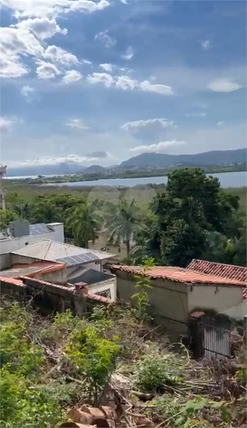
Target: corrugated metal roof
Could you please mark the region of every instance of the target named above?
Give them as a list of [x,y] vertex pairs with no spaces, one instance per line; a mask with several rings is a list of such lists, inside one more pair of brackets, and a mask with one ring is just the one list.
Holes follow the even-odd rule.
[[225,278],[221,278],[213,275],[210,275],[191,270],[185,268],[175,267],[159,266],[153,267],[144,271],[143,267],[137,266],[113,265],[112,264],[111,268],[116,271],[118,270],[123,271],[137,275],[143,275],[148,276],[154,279],[160,278],[178,282],[183,283],[206,284],[233,285],[242,287],[245,283],[241,281],[233,280]]
[[32,258],[42,260],[46,260],[53,261],[60,260],[64,258],[76,256],[89,253],[94,254],[96,260],[102,260],[110,258],[115,255],[104,252],[88,249],[83,248],[68,244],[54,241],[46,239],[44,239],[32,244],[26,245],[20,249],[10,252],[13,254]]
[[212,275],[223,278],[240,281],[247,283],[247,267],[238,266],[207,261],[203,260],[193,259],[186,268],[194,271]]

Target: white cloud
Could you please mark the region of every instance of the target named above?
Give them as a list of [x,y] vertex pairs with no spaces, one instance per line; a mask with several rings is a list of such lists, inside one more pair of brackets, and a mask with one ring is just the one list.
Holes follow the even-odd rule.
[[82,75],[79,71],[73,70],[68,70],[64,75],[62,79],[62,82],[65,84],[69,84],[81,80],[83,76]]
[[54,62],[59,62],[64,65],[74,65],[79,63],[79,62],[76,56],[70,53],[69,53],[61,48],[54,45],[47,47],[43,55],[43,59]]
[[112,64],[104,63],[99,65],[101,66],[100,67],[105,71],[109,73],[111,73],[113,70],[113,66]]
[[159,93],[159,94],[168,96],[173,95],[173,92],[171,87],[166,85],[160,84],[153,84],[146,80],[140,83],[140,87],[143,91],[154,92]]
[[93,1],[89,0],[23,0],[19,1],[13,0],[1,0],[2,5],[13,10],[16,18],[36,18],[34,17],[42,18],[47,17],[51,18],[55,18],[61,14],[65,14],[76,11],[83,12],[94,12],[98,10],[101,10],[111,5],[108,1],[102,0],[97,3]]
[[34,92],[34,88],[33,88],[28,85],[26,85],[22,87],[20,92],[21,92],[22,95],[28,100],[30,99],[30,95]]
[[124,55],[122,55],[122,58],[126,60],[131,60],[134,55],[134,52],[132,47],[130,46],[129,46],[126,51]]
[[16,121],[15,119],[6,118],[2,117],[0,117],[0,132],[3,133],[9,132],[11,128]]
[[208,50],[212,48],[210,40],[206,40],[201,42],[201,46],[203,50]]
[[124,90],[131,89],[129,90],[138,89],[139,85],[139,82],[136,80],[132,79],[128,76],[116,76],[116,87]]
[[38,63],[39,65],[36,70],[36,75],[37,73],[38,78],[43,79],[50,79],[54,78],[60,74],[62,74],[61,73],[54,64],[42,61],[39,61]]
[[88,81],[93,84],[98,83],[104,84],[107,87],[114,87],[125,90],[131,90],[138,89],[147,92],[152,92],[168,96],[173,95],[172,88],[168,86],[161,84],[153,84],[148,81],[139,82],[136,80],[131,78],[127,75],[118,76],[114,76],[114,77],[107,73],[93,73],[92,75],[88,75],[87,78]]
[[114,84],[114,80],[112,76],[110,74],[106,73],[93,73],[92,75],[88,75],[87,78],[88,81],[92,84],[102,83],[105,86],[109,88],[110,87]]
[[217,124],[218,127],[220,127],[224,125],[224,121],[219,121]]
[[171,127],[174,128],[174,122],[172,121],[168,121],[167,119],[163,118],[153,118],[155,119],[140,120],[136,121],[128,122],[121,126],[120,128],[125,130],[126,131],[136,131],[142,128],[146,128],[152,126],[163,128]]
[[70,128],[82,130],[86,130],[90,129],[89,127],[85,126],[85,125],[81,119],[71,119],[66,125],[70,127]]
[[[56,21],[57,17],[70,12],[92,12],[103,9],[111,4],[104,0],[97,2],[89,0],[0,0],[1,7],[9,8],[13,13],[18,22],[10,27],[0,27],[0,76],[7,78],[14,78],[20,77],[29,72],[31,67],[31,63],[27,66],[24,59],[31,56],[37,64],[37,60],[46,60],[49,62],[58,62],[65,66],[79,63],[76,56],[56,46],[45,46],[43,40],[52,37],[55,33],[67,34],[67,29],[59,26]],[[37,71],[43,75],[43,67]]]
[[[65,35],[67,34],[67,30],[66,28],[62,29],[57,23],[55,19],[50,19],[47,17],[44,17],[40,18],[32,18],[34,19],[29,18],[20,22],[15,26],[18,28],[28,30],[32,32],[35,36],[42,40],[49,38],[51,38],[54,34],[59,33]],[[14,25],[11,26],[14,27]]]
[[186,144],[186,142],[184,141],[180,141],[172,140],[174,141],[170,141],[160,142],[156,144],[147,145],[143,145],[132,148],[130,151],[136,153],[165,153],[174,147]]
[[101,32],[95,35],[95,40],[98,41],[107,48],[110,48],[116,45],[116,39],[115,39],[108,34],[108,30]]
[[0,73],[1,77],[20,77],[28,72],[28,67],[22,63],[22,56],[31,56],[35,58],[41,57],[44,51],[44,50],[40,43],[33,34],[32,34],[27,30],[14,28],[4,27],[0,27]]
[[240,89],[242,86],[237,83],[230,81],[232,80],[224,79],[217,79],[209,84],[208,87],[211,90],[217,92],[231,92]]
[[177,128],[173,121],[169,121],[164,118],[152,118],[154,119],[140,120],[136,121],[128,122],[121,126],[120,128],[127,132],[136,139],[149,142],[149,143],[157,141],[161,141],[172,138],[172,132]]
[[55,165],[63,163],[74,164],[89,165],[95,162],[102,161],[102,159],[105,161],[112,161],[117,159],[110,153],[106,152],[102,157],[103,152],[93,152],[90,154],[82,155],[82,156],[75,154],[70,154],[68,155],[55,157],[51,156],[45,156],[35,159],[27,159],[24,161],[13,161],[7,163],[11,168],[17,167],[38,166]]

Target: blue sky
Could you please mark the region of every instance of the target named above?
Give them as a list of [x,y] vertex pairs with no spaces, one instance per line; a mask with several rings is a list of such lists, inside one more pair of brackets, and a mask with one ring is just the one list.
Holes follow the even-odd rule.
[[144,152],[173,153],[195,153],[218,149],[231,149],[244,147],[246,143],[246,7],[245,1],[193,1],[101,0],[97,2],[85,0],[0,0],[1,9],[0,48],[1,101],[0,120],[1,142],[1,162],[11,166],[51,164],[63,161],[80,163],[84,165],[96,164],[111,165]]

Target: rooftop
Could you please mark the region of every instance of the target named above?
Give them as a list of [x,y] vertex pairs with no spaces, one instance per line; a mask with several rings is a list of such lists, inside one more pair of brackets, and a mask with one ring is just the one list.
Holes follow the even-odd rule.
[[244,281],[247,285],[247,268],[245,267],[232,265],[206,261],[204,260],[193,259],[186,268],[194,271],[212,275],[223,278],[226,278],[231,280]]
[[143,275],[148,276],[154,279],[160,278],[182,283],[189,284],[207,284],[230,285],[239,286],[243,287],[247,284],[243,281],[219,277],[220,276],[212,275],[195,271],[185,268],[165,266],[156,266],[144,271],[142,267],[138,266],[116,265],[112,265],[111,268],[114,271],[118,271],[117,270],[126,272],[131,273],[135,275]]
[[18,250],[12,251],[11,254],[23,256],[33,258],[39,260],[57,261],[65,264],[68,266],[73,266],[83,264],[90,262],[103,260],[114,257],[114,255],[102,251],[90,250],[72,245],[55,241],[44,239],[36,243],[27,245]]
[[21,276],[33,276],[38,273],[44,273],[53,272],[65,268],[65,265],[61,263],[39,261],[29,264],[16,264],[12,266],[12,268],[0,272],[0,278],[18,278]]

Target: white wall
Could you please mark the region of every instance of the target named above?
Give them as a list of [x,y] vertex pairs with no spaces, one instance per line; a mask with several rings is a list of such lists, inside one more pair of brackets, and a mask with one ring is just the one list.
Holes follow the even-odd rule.
[[88,285],[88,291],[89,295],[91,293],[96,294],[103,291],[110,290],[111,299],[115,301],[117,296],[116,289],[116,278],[112,278],[107,280],[96,284]]
[[55,241],[64,243],[64,227],[63,223],[50,223],[46,225],[52,228],[54,232],[50,232],[52,233],[54,237],[53,238],[49,238]]
[[48,225],[55,230],[48,233],[37,235],[30,235],[19,237],[9,237],[0,241],[0,270],[10,267],[10,258],[5,255],[17,249],[23,248],[26,244],[32,244],[38,242],[43,239],[48,239],[60,242],[64,242],[64,228],[62,223],[53,223]]
[[222,311],[222,313],[228,316],[237,320],[243,320],[245,315],[247,315],[247,299],[243,299],[243,301],[238,305],[230,308],[224,311]]
[[233,286],[229,285],[225,286],[205,285],[198,285],[194,285],[188,286],[188,307],[190,312],[196,309],[209,309],[214,310],[218,312],[222,312],[228,309],[238,305],[242,302],[243,298],[242,293],[242,288],[237,286]]

